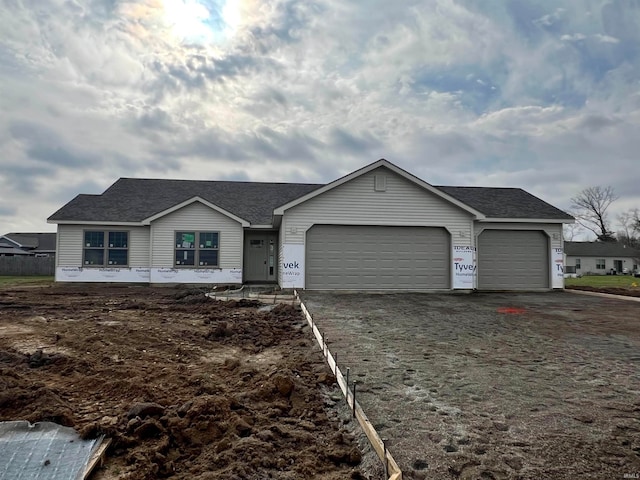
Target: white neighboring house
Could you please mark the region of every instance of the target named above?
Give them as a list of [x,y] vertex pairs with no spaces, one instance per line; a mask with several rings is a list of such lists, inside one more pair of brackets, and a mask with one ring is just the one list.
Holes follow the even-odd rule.
[[433,186],[383,158],[326,185],[317,184],[143,179],[121,178],[100,195],[79,195],[47,219],[58,226],[56,280],[67,282],[108,282],[237,284],[253,282],[271,282],[285,288],[327,290],[546,290],[563,287],[562,224],[575,221],[570,215],[519,188]]
[[615,272],[617,274],[634,273],[638,271],[638,266],[640,263],[640,251],[636,250],[618,242],[569,242],[565,241],[564,246],[566,258],[565,265],[570,270],[574,270],[577,275],[609,275]]

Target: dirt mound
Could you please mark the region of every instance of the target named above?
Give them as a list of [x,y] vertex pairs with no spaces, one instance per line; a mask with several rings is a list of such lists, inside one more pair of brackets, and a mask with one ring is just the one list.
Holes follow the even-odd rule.
[[571,286],[565,288],[569,289],[586,291],[618,295],[636,297],[640,297],[640,288],[636,287],[624,288],[626,287],[602,287],[580,286]]
[[279,306],[262,313],[253,301],[219,302],[206,298],[201,291],[145,288],[57,286],[45,289],[3,290],[3,317],[0,326],[0,420],[52,421],[75,428],[86,438],[104,434],[113,439],[106,465],[95,475],[99,479],[125,478],[134,480],[159,478],[228,479],[369,478],[358,466],[362,457],[352,433],[344,429],[327,410],[326,399],[319,384],[331,384],[334,379],[311,342],[300,312],[292,306]]

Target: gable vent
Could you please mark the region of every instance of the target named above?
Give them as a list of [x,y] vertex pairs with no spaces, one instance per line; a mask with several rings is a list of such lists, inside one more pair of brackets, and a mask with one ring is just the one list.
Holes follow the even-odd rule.
[[386,191],[387,187],[387,177],[388,176],[379,174],[374,176],[374,191],[378,191],[381,192]]

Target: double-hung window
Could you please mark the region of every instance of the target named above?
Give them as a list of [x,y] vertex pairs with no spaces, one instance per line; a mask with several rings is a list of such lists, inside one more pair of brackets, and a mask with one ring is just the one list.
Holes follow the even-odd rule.
[[177,231],[175,234],[175,265],[177,266],[210,268],[219,266],[219,232],[201,231]]
[[596,259],[596,269],[600,270],[604,270],[606,267],[605,259]]
[[129,232],[125,231],[104,231],[93,230],[84,232],[83,265],[90,267],[119,266],[128,266],[128,257],[129,241],[128,243]]

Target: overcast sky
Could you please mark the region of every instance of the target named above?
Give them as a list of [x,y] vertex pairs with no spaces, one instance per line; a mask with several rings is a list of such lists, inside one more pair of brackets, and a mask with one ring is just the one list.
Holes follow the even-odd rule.
[[612,185],[619,196],[611,215],[640,205],[640,4],[639,0],[226,0],[0,0],[0,234],[12,231],[55,231],[45,218],[79,193],[100,193],[119,177],[312,182],[328,182],[383,157],[434,185],[512,186],[522,188],[563,209],[569,208],[569,198],[590,185]]

